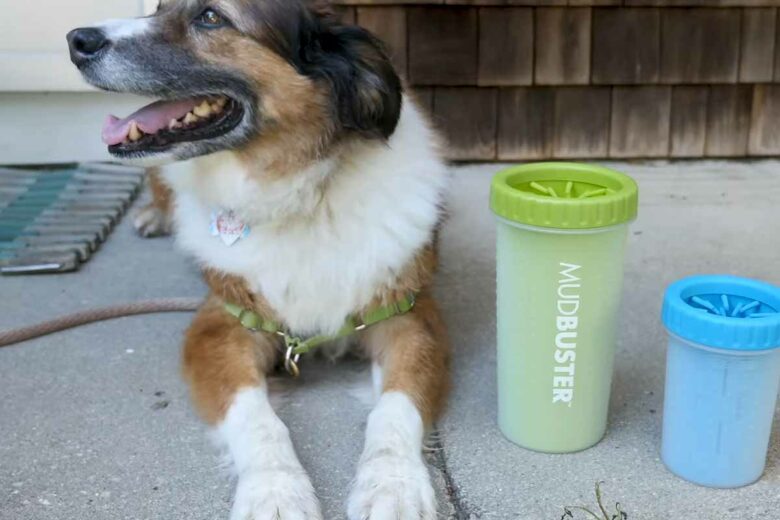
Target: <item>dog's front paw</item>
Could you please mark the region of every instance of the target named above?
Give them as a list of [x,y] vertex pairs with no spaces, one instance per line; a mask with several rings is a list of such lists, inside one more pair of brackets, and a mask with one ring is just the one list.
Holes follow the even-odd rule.
[[171,233],[172,224],[170,216],[160,209],[151,204],[149,204],[136,213],[133,223],[135,229],[140,236],[147,238],[165,236]]
[[433,520],[437,519],[435,494],[430,481],[430,477],[427,468],[421,458],[408,458],[391,455],[385,455],[367,459],[361,463],[348,503],[348,516],[350,520]]
[[240,476],[230,520],[322,520],[320,506],[310,481],[302,468],[286,468],[282,469],[251,472]]

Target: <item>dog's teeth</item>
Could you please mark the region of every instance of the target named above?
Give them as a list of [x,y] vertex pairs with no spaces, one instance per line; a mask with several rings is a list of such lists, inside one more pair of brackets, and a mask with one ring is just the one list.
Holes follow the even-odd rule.
[[216,104],[221,108],[224,108],[227,104],[227,98],[223,97],[221,97],[216,100]]
[[196,122],[199,121],[199,117],[198,117],[191,112],[187,113],[184,119],[184,124],[188,125]]
[[216,114],[218,114],[222,112],[223,109],[224,108],[217,103],[215,103],[211,105],[212,112]]
[[193,110],[194,114],[200,117],[205,118],[212,114],[212,110],[211,105],[205,99],[202,103]]
[[169,130],[172,130],[181,127],[181,123],[176,119],[172,119],[169,123],[168,126]]
[[139,140],[143,137],[143,134],[135,121],[132,121],[130,127],[128,137],[131,142],[135,142]]

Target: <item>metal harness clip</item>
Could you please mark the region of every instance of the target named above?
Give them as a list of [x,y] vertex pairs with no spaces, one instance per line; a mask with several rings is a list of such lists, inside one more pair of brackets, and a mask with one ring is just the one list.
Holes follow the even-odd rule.
[[285,334],[284,337],[285,343],[287,348],[286,349],[284,365],[287,372],[292,376],[296,378],[300,376],[300,370],[298,364],[302,355],[298,354],[295,354],[296,347],[300,346],[301,340],[298,338],[291,337]]

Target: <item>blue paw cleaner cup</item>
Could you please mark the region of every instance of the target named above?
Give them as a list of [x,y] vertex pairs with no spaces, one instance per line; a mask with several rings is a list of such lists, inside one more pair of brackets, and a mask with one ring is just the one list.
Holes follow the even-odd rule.
[[730,276],[697,276],[682,280],[669,287],[664,300],[663,322],[669,333],[663,427],[662,458],[668,468],[682,478],[703,486],[726,488],[745,486],[758,480],[764,471],[780,380],[780,288],[762,282]]

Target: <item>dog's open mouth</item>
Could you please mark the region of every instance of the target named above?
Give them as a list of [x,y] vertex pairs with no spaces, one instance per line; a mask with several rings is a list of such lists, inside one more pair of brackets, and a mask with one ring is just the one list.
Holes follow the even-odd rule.
[[238,126],[243,116],[243,109],[237,101],[224,96],[206,96],[180,100],[155,102],[122,119],[110,115],[103,125],[102,138],[112,154],[123,155],[164,151],[176,143],[190,142],[216,138],[228,133]]

